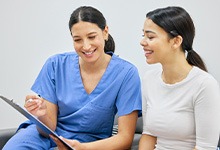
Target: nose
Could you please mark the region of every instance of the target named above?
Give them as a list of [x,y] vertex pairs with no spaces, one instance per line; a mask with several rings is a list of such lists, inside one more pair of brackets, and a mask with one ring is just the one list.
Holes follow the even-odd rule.
[[91,47],[91,45],[89,41],[85,40],[83,43],[83,49],[86,50],[90,49]]
[[142,40],[141,38],[140,45],[142,46],[146,46],[147,44],[147,42],[145,38],[143,38]]

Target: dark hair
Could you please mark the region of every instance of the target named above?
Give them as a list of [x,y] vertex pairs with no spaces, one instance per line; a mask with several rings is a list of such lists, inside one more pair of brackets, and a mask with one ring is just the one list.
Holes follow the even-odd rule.
[[[80,21],[83,21],[93,23],[97,25],[101,30],[104,30],[106,26],[106,20],[103,15],[100,11],[90,6],[82,6],[73,11],[73,13],[71,15],[69,22],[69,26],[70,32],[72,27],[72,26]],[[105,41],[105,45],[104,49],[105,53],[111,52],[114,53],[115,48],[115,44],[113,39],[111,35],[109,33],[108,38],[109,39]]]
[[159,8],[150,12],[146,14],[146,17],[150,19],[156,24],[165,30],[168,34],[170,38],[173,38],[179,35],[183,38],[182,47],[183,52],[187,51],[187,56],[186,60],[187,60],[189,64],[196,66],[200,68],[205,71],[207,71],[207,69],[201,57],[194,51],[192,46],[195,35],[195,29],[193,21],[189,14],[186,11],[186,10],[180,7],[174,6],[171,6],[163,8]]

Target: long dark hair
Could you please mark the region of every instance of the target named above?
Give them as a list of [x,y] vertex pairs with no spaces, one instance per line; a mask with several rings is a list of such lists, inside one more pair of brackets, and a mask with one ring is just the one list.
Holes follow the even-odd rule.
[[[71,15],[69,22],[69,26],[70,32],[72,27],[72,26],[80,21],[83,21],[93,23],[97,25],[101,30],[104,30],[106,26],[106,20],[101,12],[95,8],[94,8],[90,6],[82,6],[73,11],[73,13]],[[108,39],[109,40],[105,41],[105,45],[104,49],[105,53],[111,52],[114,53],[115,49],[115,43],[111,35],[109,33],[108,38]]]
[[205,71],[207,71],[205,64],[199,54],[194,51],[192,46],[195,35],[195,29],[193,21],[189,14],[186,11],[186,10],[180,7],[174,6],[171,6],[163,8],[159,8],[150,12],[146,14],[146,17],[150,19],[156,24],[165,30],[168,34],[170,38],[173,38],[179,35],[183,38],[182,47],[183,52],[187,51],[187,56],[186,60],[187,60],[189,64],[196,66]]

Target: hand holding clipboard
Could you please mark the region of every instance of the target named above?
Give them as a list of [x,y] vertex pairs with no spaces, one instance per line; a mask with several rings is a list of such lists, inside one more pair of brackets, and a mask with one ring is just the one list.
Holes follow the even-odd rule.
[[0,98],[3,100],[19,112],[27,118],[34,123],[43,131],[47,134],[50,135],[52,135],[61,141],[63,145],[64,144],[69,150],[74,150],[71,146],[59,137],[59,135],[58,135],[53,131],[49,128],[43,123],[33,115],[26,110],[26,109],[22,107],[18,104],[14,102],[14,101],[7,98],[1,95],[0,94]]

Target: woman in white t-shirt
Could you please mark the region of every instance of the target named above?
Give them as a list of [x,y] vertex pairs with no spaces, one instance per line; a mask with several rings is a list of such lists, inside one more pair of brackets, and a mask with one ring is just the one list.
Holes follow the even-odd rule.
[[160,8],[147,13],[143,29],[144,36],[141,42],[145,55],[147,64],[151,64],[160,63],[163,68],[147,71],[143,79],[143,102],[142,106],[143,118],[143,133],[139,145],[139,150],[191,150],[195,149],[200,150],[216,150],[220,131],[220,92],[218,82],[209,74],[200,56],[194,51],[192,46],[195,33],[195,28],[192,20],[189,14],[183,8],[174,6],[172,7]]

